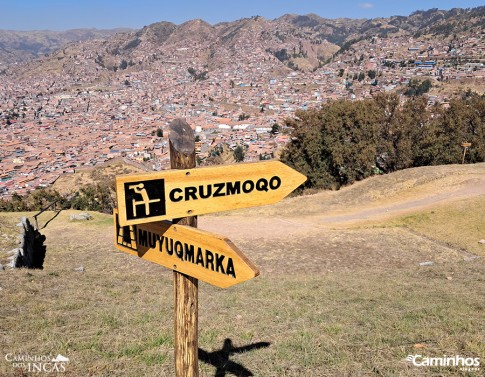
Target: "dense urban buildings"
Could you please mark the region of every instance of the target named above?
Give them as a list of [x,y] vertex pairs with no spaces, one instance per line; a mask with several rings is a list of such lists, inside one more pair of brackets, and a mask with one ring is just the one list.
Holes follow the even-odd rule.
[[396,91],[402,94],[412,80],[431,80],[431,89],[426,95],[430,105],[436,103],[446,106],[450,96],[468,89],[484,93],[485,33],[482,26],[445,34],[436,32],[427,34],[409,33],[399,30],[389,34],[370,30],[357,39],[347,36],[347,40],[329,42],[311,27],[297,26],[295,19],[273,23],[260,17],[236,21],[234,26],[211,26],[197,19],[179,26],[167,23],[154,24],[134,33],[121,33],[105,40],[93,40],[71,44],[51,54],[23,63],[2,63],[0,67],[0,197],[9,197],[14,193],[23,194],[38,187],[48,187],[61,175],[118,158],[154,170],[168,168],[168,124],[175,118],[185,118],[195,131],[199,164],[211,163],[211,157],[225,149],[230,151],[243,146],[245,161],[274,158],[291,137],[285,128],[285,119],[293,116],[296,110],[317,107],[329,100],[342,99],[357,100],[374,96],[382,92]]

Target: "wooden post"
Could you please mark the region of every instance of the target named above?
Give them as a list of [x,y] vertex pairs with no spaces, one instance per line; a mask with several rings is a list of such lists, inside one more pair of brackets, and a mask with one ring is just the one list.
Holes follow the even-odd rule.
[[[198,279],[174,271],[174,301],[175,367],[176,377],[198,377]],[[184,119],[175,119],[170,125],[169,143],[170,149],[171,169],[190,169],[196,167],[195,150],[195,139],[194,132]],[[175,223],[197,227],[197,216],[191,216],[172,220]]]
[[464,142],[461,144],[464,149],[462,160],[462,164],[464,164],[465,160],[466,153],[468,149],[471,145],[472,144],[468,142]]

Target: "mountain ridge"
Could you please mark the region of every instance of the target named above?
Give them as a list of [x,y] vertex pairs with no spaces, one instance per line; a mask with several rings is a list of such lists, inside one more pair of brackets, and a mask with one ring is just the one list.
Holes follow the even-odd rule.
[[[376,35],[387,36],[395,34],[407,34],[417,36],[428,33],[449,34],[468,27],[479,27],[485,16],[485,6],[467,9],[455,8],[448,10],[431,9],[424,11],[418,10],[407,16],[396,16],[365,19],[339,18],[331,19],[312,13],[303,15],[285,14],[272,20],[259,16],[218,23],[213,25],[201,19],[190,20],[178,25],[168,21],[156,22],[137,30],[123,28],[103,30],[93,29],[73,29],[62,32],[50,31],[18,31],[0,30],[0,63],[4,64],[27,61],[45,54],[51,54],[72,43],[100,39],[109,43],[119,33],[131,35],[134,41],[144,35],[154,43],[159,45],[168,41],[175,42],[193,37],[200,39],[212,39],[216,41],[225,34],[224,42],[230,40],[229,36],[237,36],[239,30],[249,27],[251,23],[259,23],[259,27],[264,27],[266,34],[282,39],[282,33],[295,37],[305,37],[316,42],[324,40],[340,47],[352,40]],[[169,38],[174,32],[178,33],[170,41]],[[204,31],[201,35],[196,32]]]
[[[477,48],[481,45],[485,15],[485,6],[468,9],[455,8],[448,11],[433,9],[413,12],[410,16],[394,16],[386,18],[360,19],[341,18],[337,19],[327,19],[315,14],[299,15],[286,14],[272,20],[257,16],[212,25],[200,19],[190,20],[178,25],[167,21],[156,22],[137,30],[118,32],[105,38],[93,36],[88,40],[69,42],[53,52],[22,60],[26,52],[8,50],[2,45],[0,32],[0,75],[6,75],[15,80],[27,80],[57,82],[61,90],[73,86],[77,88],[127,81],[124,76],[143,72],[170,73],[174,64],[178,65],[177,86],[210,78],[210,83],[217,86],[232,71],[231,78],[226,81],[234,85],[243,77],[248,81],[245,85],[255,84],[285,77],[299,71],[309,74],[320,69],[320,73],[346,71],[344,85],[352,85],[349,79],[355,79],[369,70],[385,65],[397,69],[414,66],[414,61],[432,55],[442,60],[440,64],[456,66],[458,62],[454,51],[461,48],[463,41],[475,39]],[[478,50],[469,55],[470,46],[465,53],[466,61],[475,64],[481,55]],[[410,54],[408,49],[420,46],[415,54]],[[440,53],[432,54],[432,45]],[[21,63],[8,63],[16,59]],[[391,80],[388,85],[396,85]],[[57,88],[48,88],[52,92]]]
[[0,54],[0,62],[5,64],[9,63],[22,62],[32,59],[44,54],[50,54],[69,43],[95,39],[100,38],[104,39],[112,36],[117,33],[122,32],[133,31],[129,28],[102,29],[90,28],[76,28],[63,31],[41,30],[24,31],[10,30],[0,30],[0,49],[4,52]]

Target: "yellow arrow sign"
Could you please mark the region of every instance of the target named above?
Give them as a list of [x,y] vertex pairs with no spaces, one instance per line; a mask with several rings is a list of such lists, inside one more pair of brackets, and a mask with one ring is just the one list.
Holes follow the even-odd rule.
[[210,167],[184,170],[169,170],[156,173],[116,177],[116,187],[119,212],[119,220],[121,225],[131,225],[224,211],[274,203],[282,199],[306,181],[306,177],[293,169],[278,161]]
[[186,226],[173,224],[167,221],[121,227],[119,223],[117,210],[115,208],[114,212],[115,232],[115,247],[120,250],[152,262],[169,268],[219,287],[226,288],[253,278],[259,275],[259,271],[230,240],[222,236]]

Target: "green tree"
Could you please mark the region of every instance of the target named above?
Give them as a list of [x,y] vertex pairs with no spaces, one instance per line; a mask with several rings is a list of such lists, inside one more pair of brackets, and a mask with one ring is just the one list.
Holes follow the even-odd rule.
[[63,208],[66,202],[65,198],[60,195],[60,193],[53,189],[40,188],[33,191],[27,196],[24,199],[28,206],[30,210],[40,211],[40,210],[53,203],[56,202],[56,208]]
[[272,126],[272,128],[270,132],[274,135],[279,133],[279,129],[280,129],[279,125],[276,123],[275,122]]
[[407,90],[404,93],[404,95],[409,96],[420,96],[426,93],[431,89],[432,85],[432,83],[430,79],[426,79],[422,81],[419,80],[414,78],[409,81]]
[[22,196],[15,192],[12,195],[12,196],[11,200],[10,200],[6,210],[8,211],[17,212],[21,211],[20,212],[29,210],[29,209],[26,202]]
[[295,114],[297,118],[286,120],[286,125],[293,129],[292,134],[292,140],[285,148],[282,152],[281,161],[291,166],[308,177],[304,187],[329,188],[338,188],[339,186],[332,170],[332,163],[331,152],[324,142],[322,129],[324,128],[323,117],[323,111],[314,109],[306,111],[298,110]]
[[85,210],[98,211],[106,213],[111,213],[116,204],[115,200],[114,185],[110,185],[103,183],[96,184],[90,184],[82,187],[77,194],[71,201],[71,208],[79,210]]
[[376,97],[375,101],[378,107],[380,123],[379,140],[377,148],[376,165],[381,171],[386,173],[409,167],[413,165],[413,158],[414,154],[413,147],[416,140],[419,129],[416,125],[422,124],[423,120],[418,120],[409,115],[420,116],[426,115],[426,102],[419,101],[424,107],[419,108],[419,113],[412,114],[407,110],[406,106],[414,107],[409,101],[405,106],[406,110],[401,112],[399,95],[395,94],[381,94]]
[[477,162],[485,162],[485,96],[481,95],[475,94],[463,100],[467,107],[467,117],[465,122],[466,132],[466,139],[461,141],[467,141],[473,143],[469,150],[470,162],[474,163]]
[[372,80],[375,79],[376,75],[376,71],[374,70],[370,70],[367,72],[367,76]]
[[122,70],[126,69],[128,67],[128,63],[127,61],[123,59],[120,64],[119,67]]
[[450,101],[449,108],[442,110],[436,117],[436,113],[433,119],[435,123],[437,143],[440,147],[435,156],[435,164],[461,163],[463,152],[462,142],[469,142],[472,144],[466,156],[466,161],[473,163],[485,161],[485,99],[477,95],[464,99],[455,99]]
[[382,94],[373,99],[358,101],[335,101],[325,104],[322,108],[296,112],[296,118],[286,122],[292,129],[292,140],[283,150],[281,160],[308,176],[306,187],[336,188],[367,177],[379,171],[386,173],[414,166],[460,163],[463,153],[462,142],[472,143],[466,161],[471,163],[485,161],[485,96],[471,95],[450,101],[449,109],[444,109],[440,104],[429,108],[427,99],[423,96],[413,96],[402,105],[398,94]]
[[295,114],[299,120],[288,122],[294,129],[292,136],[292,141],[282,153],[281,159],[308,176],[307,187],[337,188],[372,175],[375,169],[375,163],[378,139],[378,110],[373,100],[367,100],[354,102],[341,100],[331,102],[325,105],[319,110],[300,111]]
[[338,177],[338,185],[345,185],[372,175],[374,170],[376,151],[378,139],[378,118],[375,104],[373,100],[357,101],[358,102],[344,101],[335,101],[330,108],[325,111],[324,117],[326,125],[323,136],[324,143],[328,146],[332,159],[332,169],[334,176]]
[[244,161],[245,153],[244,148],[240,145],[238,145],[234,150],[233,154],[236,162],[240,162]]
[[163,136],[163,130],[162,128],[158,128],[156,132],[157,137],[162,138]]

